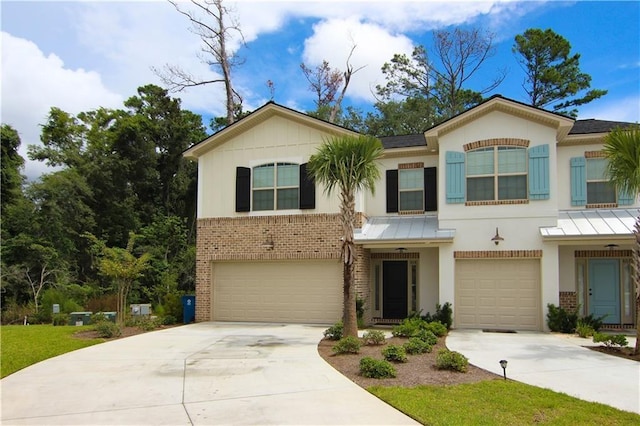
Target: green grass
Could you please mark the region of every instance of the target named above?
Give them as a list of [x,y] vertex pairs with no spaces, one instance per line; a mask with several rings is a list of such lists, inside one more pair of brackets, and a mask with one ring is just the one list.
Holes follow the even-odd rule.
[[564,394],[512,381],[491,380],[477,383],[451,386],[420,386],[412,388],[374,386],[368,389],[373,394],[423,424],[432,425],[518,425],[547,424],[572,426],[577,425],[640,425],[640,415],[619,410],[606,405],[583,401]]
[[91,326],[70,326],[33,325],[25,326],[0,326],[0,376],[3,378],[19,370],[46,359],[105,341],[102,339],[77,339],[72,336],[75,332],[91,329]]

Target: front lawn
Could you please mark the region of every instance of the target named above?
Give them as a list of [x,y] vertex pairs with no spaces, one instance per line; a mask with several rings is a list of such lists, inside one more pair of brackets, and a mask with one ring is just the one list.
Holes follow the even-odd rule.
[[105,339],[79,339],[72,337],[75,332],[92,329],[91,325],[79,327],[72,326],[32,325],[26,326],[20,325],[0,326],[0,378],[3,378],[19,370],[46,359],[88,346],[103,342]]
[[376,386],[368,388],[371,393],[423,424],[434,425],[518,425],[547,424],[572,426],[577,425],[640,425],[640,415],[619,410],[603,404],[587,402],[563,394],[508,380],[489,380],[476,383],[451,386],[418,386],[413,388]]

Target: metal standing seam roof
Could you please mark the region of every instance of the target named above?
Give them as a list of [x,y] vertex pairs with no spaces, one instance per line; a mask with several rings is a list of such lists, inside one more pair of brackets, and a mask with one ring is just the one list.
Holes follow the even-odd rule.
[[544,227],[540,228],[541,236],[547,238],[607,237],[618,237],[631,236],[633,233],[634,225],[640,212],[638,209],[604,209],[600,210],[575,210],[559,211],[558,225],[554,227]]
[[356,229],[354,233],[355,243],[405,241],[436,240],[453,240],[456,231],[452,229],[438,229],[438,220],[436,216],[415,215],[417,216],[381,216],[369,218],[361,229]]

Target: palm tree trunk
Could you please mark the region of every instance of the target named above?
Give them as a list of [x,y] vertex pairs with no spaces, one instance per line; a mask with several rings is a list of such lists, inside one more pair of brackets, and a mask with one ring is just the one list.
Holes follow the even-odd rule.
[[635,242],[633,250],[633,256],[632,260],[633,266],[633,278],[635,282],[636,301],[635,305],[636,313],[636,342],[634,350],[634,354],[640,354],[640,279],[640,216],[638,216],[635,223],[634,230]]
[[343,327],[343,335],[357,337],[357,322],[353,271],[354,273],[355,251],[353,238],[355,218],[355,197],[353,192],[343,189],[341,193],[341,218],[343,230],[342,259],[343,258]]

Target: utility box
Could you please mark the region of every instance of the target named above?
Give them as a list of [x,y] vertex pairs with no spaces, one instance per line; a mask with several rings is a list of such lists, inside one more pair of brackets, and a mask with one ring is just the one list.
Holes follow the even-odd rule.
[[58,304],[53,304],[52,307],[52,313],[55,314],[59,314],[60,312],[60,305]]
[[91,323],[91,318],[92,312],[73,312],[68,315],[70,316],[69,325],[73,325],[77,326],[88,325]]
[[184,324],[188,324],[194,322],[195,322],[195,303],[196,303],[194,295],[186,295],[182,297],[183,315],[183,320]]
[[131,314],[134,316],[147,316],[151,315],[151,304],[131,304],[130,306],[131,310]]
[[104,316],[107,321],[109,321],[115,323],[116,321],[116,317],[117,313],[115,312],[100,312],[99,314],[105,315]]

